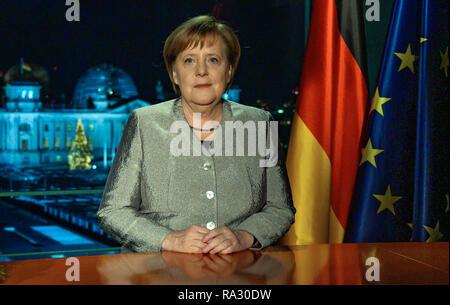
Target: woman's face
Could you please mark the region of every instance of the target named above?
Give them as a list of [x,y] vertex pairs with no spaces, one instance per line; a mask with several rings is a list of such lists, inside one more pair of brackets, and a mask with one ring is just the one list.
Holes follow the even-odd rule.
[[182,96],[185,101],[199,105],[208,105],[220,101],[222,95],[225,91],[227,85],[231,78],[232,69],[228,62],[226,54],[225,46],[221,38],[217,38],[212,45],[205,45],[200,50],[200,45],[194,48],[189,48],[185,50],[178,55],[173,68],[173,81],[179,86]]

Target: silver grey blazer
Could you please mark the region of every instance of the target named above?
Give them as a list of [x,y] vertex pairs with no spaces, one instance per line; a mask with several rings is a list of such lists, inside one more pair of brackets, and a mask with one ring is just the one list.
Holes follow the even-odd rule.
[[[261,155],[228,156],[224,151],[226,145],[222,145],[222,153],[214,153],[214,142],[211,143],[211,154],[192,155],[194,145],[199,144],[200,140],[189,129],[190,155],[175,156],[170,149],[176,137],[180,137],[182,133],[171,132],[171,125],[176,121],[186,122],[181,103],[181,98],[137,109],[131,113],[124,131],[108,176],[100,206],[97,214],[101,228],[120,243],[124,252],[160,252],[163,240],[172,230],[182,230],[192,225],[206,226],[210,229],[215,227],[226,226],[234,230],[244,230],[252,234],[260,244],[259,249],[276,243],[288,230],[294,221],[295,208],[293,207],[290,188],[286,173],[283,154],[279,148],[278,162],[272,167],[260,167]],[[223,111],[221,129],[225,130],[225,122],[270,121],[272,116],[267,111],[229,101],[222,101]],[[233,141],[233,150],[236,151],[238,141]],[[248,150],[248,141],[244,141],[244,146]]]

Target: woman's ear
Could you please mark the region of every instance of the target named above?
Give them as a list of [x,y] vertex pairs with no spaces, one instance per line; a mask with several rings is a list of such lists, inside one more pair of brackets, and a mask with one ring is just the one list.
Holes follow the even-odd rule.
[[233,70],[231,65],[230,64],[227,72],[227,85],[231,80],[232,72]]
[[174,70],[176,69],[172,69],[172,78],[175,84],[178,85],[179,85],[178,73]]

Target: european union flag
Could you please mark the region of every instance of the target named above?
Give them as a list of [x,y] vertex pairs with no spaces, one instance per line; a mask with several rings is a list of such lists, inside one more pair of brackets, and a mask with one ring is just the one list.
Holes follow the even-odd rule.
[[344,242],[422,241],[439,241],[448,240],[449,185],[448,174],[448,139],[448,75],[449,71],[448,46],[448,1],[430,0],[397,0],[394,5],[381,68],[366,127],[366,137],[362,144],[362,155]]

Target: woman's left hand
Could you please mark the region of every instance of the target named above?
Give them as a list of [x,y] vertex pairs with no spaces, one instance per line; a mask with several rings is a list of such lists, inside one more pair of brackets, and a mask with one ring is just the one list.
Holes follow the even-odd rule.
[[254,239],[253,235],[245,231],[238,230],[234,231],[225,226],[223,226],[212,230],[203,237],[202,242],[209,244],[203,249],[202,253],[207,253],[216,254],[214,253],[226,254],[241,251],[250,248],[253,243]]

